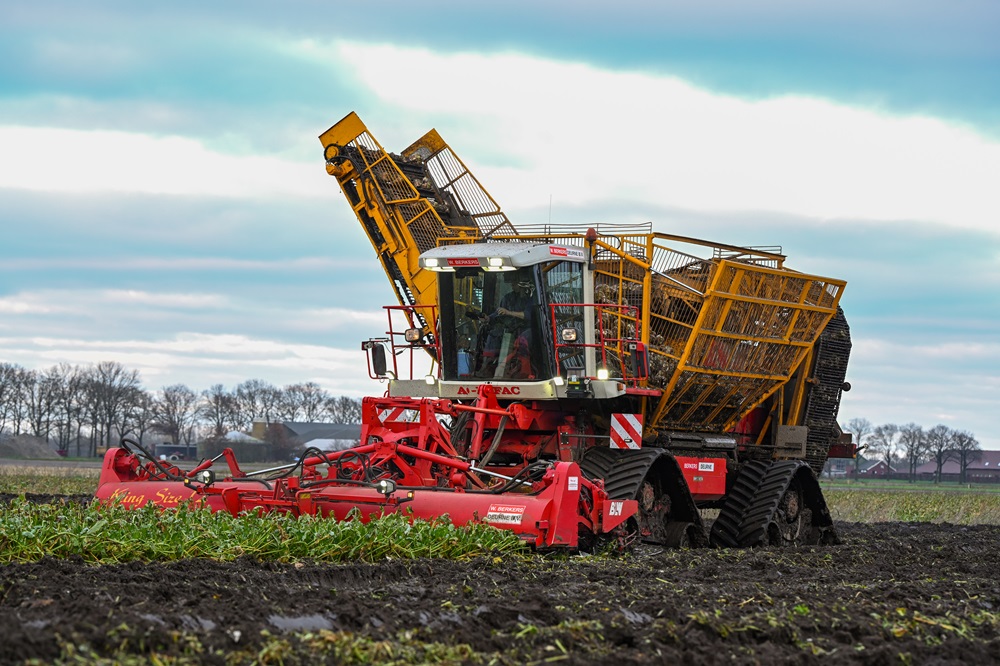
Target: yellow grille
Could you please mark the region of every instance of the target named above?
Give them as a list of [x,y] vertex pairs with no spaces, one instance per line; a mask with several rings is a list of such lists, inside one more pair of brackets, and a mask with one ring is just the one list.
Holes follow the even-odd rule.
[[[646,423],[649,427],[693,431],[724,432],[734,427],[742,417],[789,381],[836,310],[845,282],[796,272],[783,266],[784,257],[776,252],[716,244],[695,239],[656,233],[601,233],[595,247],[595,302],[637,306],[642,314],[641,331],[649,352],[650,376],[646,386],[664,391],[662,397],[649,403]],[[604,330],[624,338],[633,336],[636,322],[621,311],[607,310],[601,323]],[[538,233],[495,237],[499,240],[540,240],[583,246],[582,234]]]
[[[725,431],[735,426],[741,418],[789,380],[835,312],[845,282],[801,274],[788,270],[720,259],[712,261],[711,280],[703,298],[679,294],[687,321],[665,319],[674,344],[659,350],[670,360],[671,372],[662,397],[653,411],[652,421],[665,427]],[[686,330],[687,338],[677,337]]]

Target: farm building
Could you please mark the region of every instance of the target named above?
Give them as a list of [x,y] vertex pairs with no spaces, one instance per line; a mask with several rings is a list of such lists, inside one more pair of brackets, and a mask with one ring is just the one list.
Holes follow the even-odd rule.
[[262,421],[255,421],[253,429],[254,436],[264,440],[270,435],[270,441],[278,441],[297,448],[313,447],[325,450],[338,450],[356,445],[360,440],[361,427],[360,423],[351,424],[335,423],[296,422],[266,423]]
[[[857,474],[859,478],[887,478],[888,476],[897,472],[896,467],[888,466],[884,460],[876,461],[862,461],[858,467]],[[850,474],[853,474],[853,470],[850,470]]]
[[[995,483],[1000,482],[1000,451],[979,451],[971,454],[975,458],[967,465],[965,482],[972,483]],[[941,474],[941,482],[960,482],[960,465],[957,458],[949,458],[942,467]],[[917,467],[916,472],[919,479],[926,480],[935,480],[938,466],[934,460]]]

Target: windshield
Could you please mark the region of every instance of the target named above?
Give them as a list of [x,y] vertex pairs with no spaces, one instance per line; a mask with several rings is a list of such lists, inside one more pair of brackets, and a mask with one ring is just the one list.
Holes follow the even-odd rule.
[[[507,271],[490,272],[477,269],[459,269],[455,273],[440,273],[440,298],[443,378],[449,380],[538,380],[551,378],[555,373],[552,358],[558,355],[561,375],[579,374],[584,366],[581,348],[553,348],[553,332],[572,327],[578,331],[578,340],[583,341],[581,308],[562,304],[578,304],[584,301],[582,266],[573,262],[553,261],[544,264]],[[556,304],[554,318],[549,303]]]
[[[474,269],[440,274],[442,316],[443,368],[445,379],[539,379],[547,376],[547,365],[541,342],[544,325],[544,314],[539,306],[538,285],[534,266],[510,271],[490,272]],[[455,323],[450,328],[445,324],[450,321]]]

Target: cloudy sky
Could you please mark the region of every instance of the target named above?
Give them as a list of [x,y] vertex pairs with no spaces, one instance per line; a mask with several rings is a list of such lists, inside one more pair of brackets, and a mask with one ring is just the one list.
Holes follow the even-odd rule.
[[848,280],[843,304],[852,328],[854,351],[841,418],[970,429],[986,448],[1000,449],[1000,159],[1000,8],[994,0],[846,0],[836,3],[619,0],[614,6],[586,1],[422,2],[78,2],[8,0],[0,5],[0,360],[34,368],[114,360],[139,370],[147,389],[183,382],[196,390],[258,378],[280,385],[314,380],[335,395],[359,396],[383,389],[367,379],[358,341],[385,331],[380,307],[394,297],[363,233],[324,167],[318,134],[355,110],[387,149],[399,151],[434,126],[517,223],[652,222],[656,230],[746,245],[781,245],[791,268]]

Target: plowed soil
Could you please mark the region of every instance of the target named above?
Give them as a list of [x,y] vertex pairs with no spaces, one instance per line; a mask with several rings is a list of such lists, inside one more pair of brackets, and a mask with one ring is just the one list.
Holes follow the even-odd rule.
[[[335,565],[200,561],[94,566],[72,560],[0,566],[0,664],[69,659],[75,651],[167,658],[196,654],[205,663],[223,663],[249,654],[260,663],[404,663],[437,658],[427,645],[468,645],[461,658],[452,653],[445,662],[521,664],[530,662],[584,664],[811,664],[976,664],[1000,662],[998,623],[1000,616],[1000,527],[917,524],[838,524],[842,545],[783,549],[669,551],[645,548],[616,559],[585,557],[534,557],[526,561],[492,558],[463,563],[431,560]],[[345,636],[378,644],[365,657],[332,648],[317,651],[317,640],[332,645]],[[425,651],[404,652],[415,643]]]

